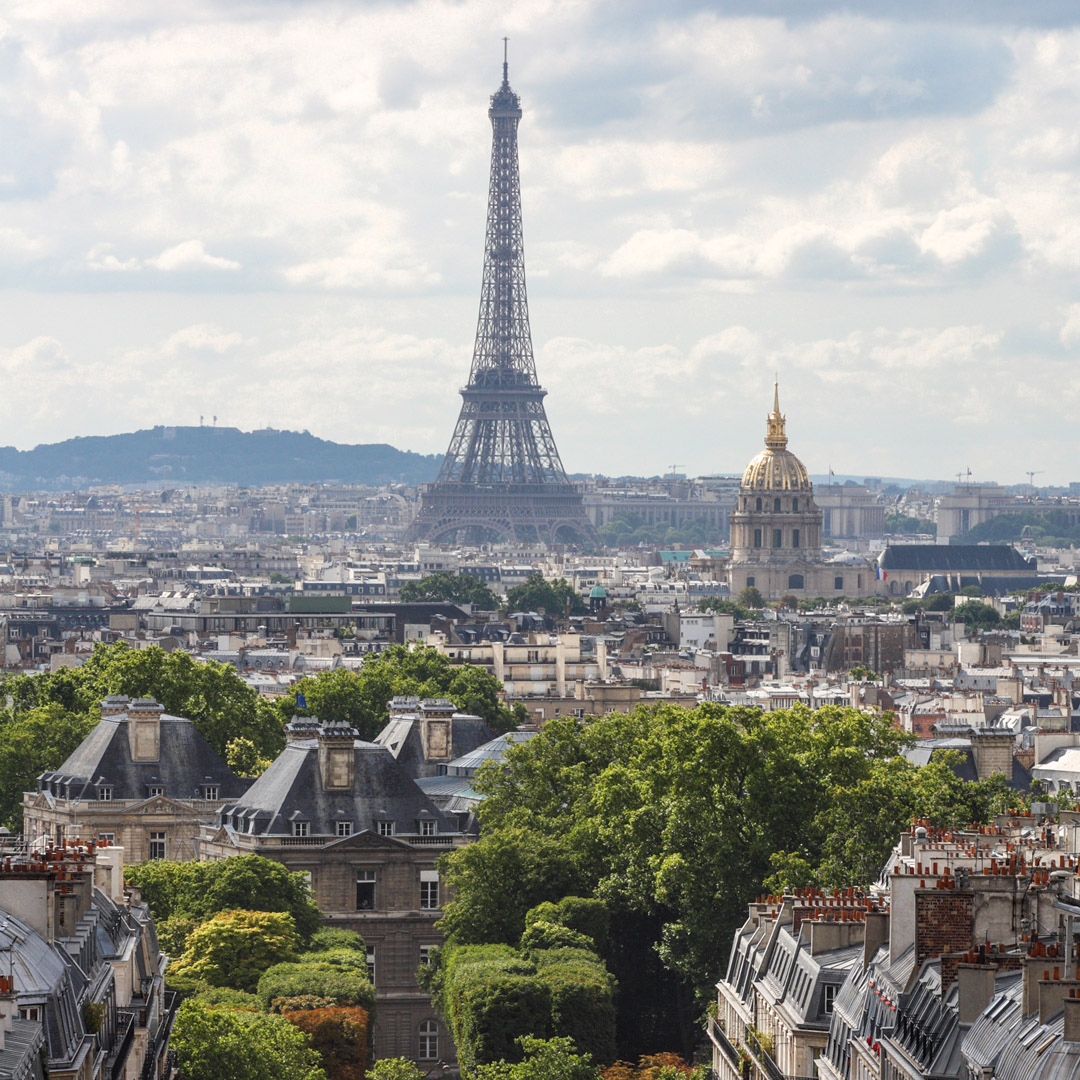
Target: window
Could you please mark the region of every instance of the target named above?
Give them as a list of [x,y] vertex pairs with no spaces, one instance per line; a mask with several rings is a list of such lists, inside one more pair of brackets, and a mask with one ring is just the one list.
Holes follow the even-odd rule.
[[756,499],[756,510],[760,512],[762,509],[762,500],[760,497]]
[[435,836],[437,831],[437,823],[433,820],[421,820],[419,823],[419,832],[421,836]]
[[792,498],[792,508],[793,512],[797,512],[799,508],[798,505],[798,498]]
[[366,960],[369,978],[372,984],[375,985],[376,975],[376,952],[374,946],[368,945],[366,948]]
[[792,547],[797,549],[800,545],[800,529],[794,529],[792,533]]
[[431,964],[433,951],[439,947],[434,944],[423,944],[419,946],[419,963],[423,966]]
[[21,1019],[37,1022],[41,1022],[41,1007],[36,1005],[31,1006],[19,1006],[19,1015]]
[[158,785],[150,785],[148,789],[148,797],[151,798],[162,796],[164,795],[164,786]]
[[753,546],[756,548],[760,548],[762,545],[762,531],[759,527],[754,530],[754,542]]
[[113,787],[106,786],[102,786],[97,788],[97,799],[101,801],[112,801]]
[[153,831],[149,833],[149,849],[148,858],[151,860],[166,858],[166,833],[162,831],[157,832]]
[[788,589],[800,589],[804,588],[804,577],[800,574],[790,574],[788,580]]
[[115,833],[111,832],[99,832],[98,837],[98,842],[105,842],[111,844],[115,843]]
[[419,1026],[418,1053],[418,1060],[425,1061],[434,1061],[438,1059],[438,1024],[433,1020],[424,1020]]
[[301,820],[298,820],[293,822],[293,836],[298,837],[307,837],[309,834],[309,822]]
[[383,820],[377,822],[377,832],[379,836],[394,836],[394,821],[381,821]]
[[834,579],[834,589],[838,591],[842,591],[844,586],[842,576],[836,576]]
[[755,587],[755,576],[748,576],[746,580],[746,587]]
[[774,512],[781,512],[781,498],[774,498]]
[[353,830],[353,824],[349,821],[338,821],[336,825],[336,835],[339,837],[347,837],[351,835]]
[[437,871],[421,871],[420,878],[420,908],[426,910],[433,910],[439,908],[439,879]]
[[357,910],[374,910],[376,899],[376,875],[374,870],[363,870],[357,872],[356,889],[356,904]]
[[204,799],[207,801],[217,801],[219,797],[219,788],[215,785],[209,785],[204,787]]
[[827,983],[823,985],[823,1012],[830,1013],[833,1011],[833,1005],[836,994],[838,988],[836,984],[831,984]]
[[782,548],[782,529],[772,529],[772,548]]

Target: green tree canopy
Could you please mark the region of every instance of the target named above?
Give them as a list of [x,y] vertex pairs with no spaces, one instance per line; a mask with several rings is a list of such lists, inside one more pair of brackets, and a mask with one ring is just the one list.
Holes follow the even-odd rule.
[[895,839],[916,810],[965,824],[990,814],[994,785],[951,783],[938,765],[920,771],[899,754],[910,739],[895,728],[891,719],[836,707],[769,712],[705,703],[692,710],[666,705],[598,718],[585,725],[571,718],[551,719],[534,739],[510,750],[503,765],[486,765],[473,783],[487,797],[480,806],[481,838],[442,860],[451,896],[443,921],[450,947],[459,942],[517,942],[530,907],[583,892],[603,901],[611,916],[607,957],[620,987],[620,1058],[692,1043],[696,1032],[682,1020],[699,1014],[724,968],[733,930],[745,919],[746,905],[778,871],[803,874],[804,882],[828,886],[870,883]]
[[523,584],[510,589],[507,594],[507,606],[514,611],[531,611],[542,612],[553,617],[561,617],[567,614],[576,615],[585,614],[588,609],[585,601],[564,578],[560,578],[554,581],[548,581],[540,572],[528,576]]
[[474,1073],[475,1080],[600,1080],[600,1070],[593,1064],[589,1055],[577,1053],[573,1040],[567,1037],[544,1039],[533,1036],[522,1036],[517,1040],[521,1048],[518,1060],[509,1061],[503,1060],[481,1066]]
[[173,973],[178,976],[202,980],[212,986],[229,987],[250,993],[254,991],[263,972],[274,965],[293,960],[296,956],[299,942],[294,921],[288,913],[234,910],[221,912],[195,928],[188,937],[185,951],[174,966]]
[[759,589],[755,586],[750,585],[745,587],[739,594],[737,598],[737,604],[743,608],[747,609],[760,610],[766,606],[765,600]]
[[[369,656],[359,671],[341,668],[302,678],[277,704],[279,720],[286,720],[295,714],[316,716],[324,720],[342,720],[351,723],[363,739],[372,741],[387,723],[390,703],[395,696],[448,697],[461,709],[480,716],[497,732],[514,729],[518,723],[500,699],[503,684],[481,668],[471,665],[453,665],[446,656],[433,648],[395,645],[381,653]],[[305,696],[306,708],[297,706],[297,694]]]
[[182,1003],[177,1013],[170,1043],[177,1056],[179,1069],[185,1080],[328,1080],[320,1065],[320,1055],[311,1047],[308,1037],[295,1026],[282,1018],[238,1011],[188,1000]]
[[977,629],[989,629],[998,626],[1001,621],[1001,616],[995,608],[978,600],[972,599],[956,605],[953,611],[953,621],[963,623],[969,627]]
[[400,601],[405,602],[442,602],[470,604],[481,610],[490,611],[499,609],[499,601],[488,585],[475,576],[467,574],[454,575],[447,572],[436,572],[415,582],[406,582],[400,589]]

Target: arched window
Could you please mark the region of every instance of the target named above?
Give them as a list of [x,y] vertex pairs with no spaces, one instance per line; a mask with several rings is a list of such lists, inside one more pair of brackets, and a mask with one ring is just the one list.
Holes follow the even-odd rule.
[[834,579],[834,588],[838,591],[842,591],[844,587],[843,576],[836,576]]
[[800,589],[804,588],[804,577],[800,574],[790,574],[788,580],[788,589]]
[[774,512],[781,512],[781,499],[778,497],[774,499]]
[[762,508],[762,500],[759,496],[756,500],[756,510],[761,512]]
[[438,1023],[432,1019],[420,1022],[418,1040],[418,1060],[425,1061],[433,1061],[438,1060]]

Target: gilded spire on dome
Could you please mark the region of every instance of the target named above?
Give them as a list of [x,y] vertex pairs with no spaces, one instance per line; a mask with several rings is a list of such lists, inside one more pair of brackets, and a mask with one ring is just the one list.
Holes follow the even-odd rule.
[[778,379],[774,384],[774,401],[773,410],[767,419],[767,429],[765,441],[766,447],[773,450],[778,450],[786,448],[787,442],[785,423],[785,418],[780,412],[778,392]]

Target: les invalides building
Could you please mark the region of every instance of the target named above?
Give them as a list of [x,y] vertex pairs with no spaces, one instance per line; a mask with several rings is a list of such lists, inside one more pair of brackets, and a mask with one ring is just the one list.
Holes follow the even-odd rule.
[[729,577],[731,593],[735,597],[746,587],[755,586],[767,600],[790,594],[797,597],[864,596],[877,592],[874,564],[859,556],[843,553],[829,561],[822,557],[822,510],[815,504],[813,487],[804,463],[787,448],[786,417],[780,413],[778,387],[774,388],[774,407],[767,419],[765,449],[749,462],[744,472],[735,509],[731,514]]

